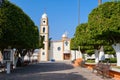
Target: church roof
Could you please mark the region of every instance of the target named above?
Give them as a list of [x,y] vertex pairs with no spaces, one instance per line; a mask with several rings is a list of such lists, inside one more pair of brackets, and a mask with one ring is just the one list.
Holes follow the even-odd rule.
[[65,34],[63,34],[62,37],[67,37],[67,35]]
[[47,18],[47,14],[45,12],[42,16],[42,18]]
[[67,34],[69,33],[65,32],[62,36],[62,38],[67,38],[69,36]]

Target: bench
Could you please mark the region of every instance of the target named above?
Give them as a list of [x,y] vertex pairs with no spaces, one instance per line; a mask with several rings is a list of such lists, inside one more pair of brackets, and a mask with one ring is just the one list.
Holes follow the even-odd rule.
[[110,67],[111,65],[109,63],[105,63],[99,62],[99,63],[94,66],[96,67],[93,67],[93,71],[92,71],[93,73],[96,69],[97,73],[98,76],[99,74],[102,75],[103,79],[105,77],[109,77],[109,73]]

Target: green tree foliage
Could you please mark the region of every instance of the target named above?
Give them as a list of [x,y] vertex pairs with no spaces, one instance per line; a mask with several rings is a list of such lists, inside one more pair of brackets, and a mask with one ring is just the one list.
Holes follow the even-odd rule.
[[40,36],[39,39],[39,46],[40,48],[44,48],[44,42],[43,44],[44,38],[44,36]]
[[111,0],[109,1],[115,2],[119,2],[120,0]]
[[39,32],[37,26],[36,27],[33,21],[32,21],[30,17],[25,14],[19,7],[11,3],[7,0],[5,0],[0,9],[0,48],[7,48],[9,46],[16,48],[26,49],[37,48],[39,47]]
[[[94,53],[93,50],[94,49],[92,45],[93,44],[91,39],[90,38],[91,34],[90,36],[88,33],[89,30],[87,29],[88,25],[88,23],[85,23],[78,25],[76,29],[76,31],[74,36],[75,37],[71,39],[71,49],[76,50],[78,50],[79,46],[82,53],[86,53],[87,52],[88,54],[88,51],[90,55]],[[90,40],[91,40],[91,41],[90,42]]]
[[111,44],[115,43],[120,42],[120,21],[119,23],[120,19],[120,2],[114,3],[116,2],[109,2],[105,3],[101,5],[97,8],[96,8],[90,13],[89,18],[89,22],[88,20],[90,30],[92,30],[91,33],[92,34],[94,35],[92,36],[98,40],[104,40],[110,44]]
[[107,45],[105,46],[104,47],[105,54],[114,54],[115,56],[115,52],[112,47],[112,46]]
[[[101,44],[102,45],[106,45],[105,46],[109,44],[114,42],[115,41],[119,41],[119,33],[118,35],[119,31],[120,23],[119,24],[120,18],[120,7],[119,2],[115,3],[116,2],[109,2],[102,4],[93,10],[89,15],[88,23],[82,24],[81,23],[78,27],[77,25],[76,31],[74,36],[75,37],[71,39],[71,49],[72,49],[76,48],[76,50],[78,46],[81,46],[81,49],[85,50],[88,53],[90,53],[90,56],[93,52],[93,48],[96,49],[100,49]],[[110,47],[110,49],[108,48],[106,49],[105,47],[105,52],[110,54],[115,52],[112,49],[112,52]],[[111,53],[108,52],[111,51]]]
[[87,44],[88,37],[87,34],[88,36],[86,28],[87,27],[87,23],[83,23],[85,24],[81,24],[77,26],[76,31],[74,35],[74,38],[71,39],[71,49],[78,49],[78,46],[81,46],[82,44],[82,46]]

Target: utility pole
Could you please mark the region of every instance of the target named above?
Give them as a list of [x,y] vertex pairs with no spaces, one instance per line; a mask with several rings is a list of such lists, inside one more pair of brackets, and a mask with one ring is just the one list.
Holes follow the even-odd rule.
[[80,23],[80,0],[78,0],[78,26]]
[[102,0],[98,0],[98,5],[101,5],[102,4]]

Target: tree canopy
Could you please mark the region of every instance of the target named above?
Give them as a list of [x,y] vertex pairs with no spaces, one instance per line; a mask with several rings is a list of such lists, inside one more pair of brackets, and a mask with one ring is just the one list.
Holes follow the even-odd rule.
[[87,26],[87,23],[83,23],[85,24],[81,24],[77,26],[76,31],[74,35],[74,38],[71,39],[71,49],[78,49],[78,46],[81,46],[82,44],[82,46],[87,44],[88,36],[86,35],[88,35],[86,30]]
[[7,0],[5,0],[3,4],[1,5],[0,10],[0,48],[8,48],[6,47],[10,46],[14,48],[19,48],[23,49],[30,48],[38,48],[39,46],[39,32],[37,27],[28,15],[24,13],[22,9],[21,9],[17,6],[11,3]]
[[[105,47],[105,50],[108,54],[109,52],[107,51],[112,51],[112,48],[109,47],[108,44],[113,44],[113,42],[118,41],[116,42],[120,41],[119,39],[120,33],[119,35],[120,23],[120,2],[106,2],[106,3],[99,5],[97,8],[93,9],[93,10],[89,15],[88,19],[88,23],[81,24],[77,26],[76,31],[74,36],[71,40],[71,49],[78,49],[78,46],[81,46],[81,49],[83,49],[87,51],[89,54],[89,52],[91,53],[92,52],[93,54],[93,48],[95,49],[99,49],[101,45],[104,45],[108,47]],[[111,52],[114,53],[114,52],[115,51]]]
[[105,3],[96,8],[90,13],[88,23],[89,23],[88,27],[89,25],[88,29],[89,28],[92,30],[91,33],[93,36],[95,38],[99,40],[104,40],[110,44],[117,43],[115,42],[120,42],[120,21],[119,23],[120,19],[120,2],[109,2]]
[[76,31],[74,35],[74,38],[71,39],[71,49],[76,50],[78,50],[79,47],[82,53],[89,52],[91,56],[92,53],[93,55],[93,48],[94,50],[93,45],[90,44],[93,44],[91,38],[90,40],[90,35],[88,33],[88,28],[87,30],[88,24],[89,23],[84,23],[79,25],[78,25],[76,29]]

